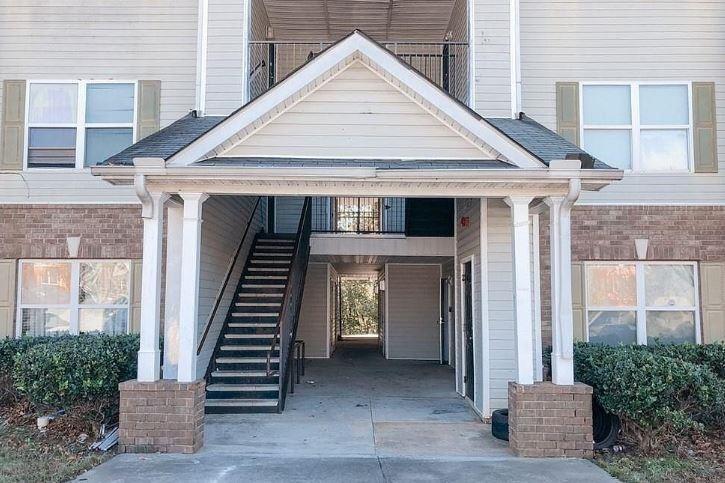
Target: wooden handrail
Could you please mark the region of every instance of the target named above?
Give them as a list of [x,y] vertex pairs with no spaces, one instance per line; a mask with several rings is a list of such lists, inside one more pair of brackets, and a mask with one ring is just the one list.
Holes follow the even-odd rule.
[[258,196],[254,207],[252,211],[237,249],[229,264],[223,283],[219,292],[217,295],[214,306],[206,322],[203,334],[199,342],[197,349],[197,356],[201,353],[202,349],[222,300],[223,297],[228,285],[231,275],[240,255],[251,226],[253,222],[262,197]]

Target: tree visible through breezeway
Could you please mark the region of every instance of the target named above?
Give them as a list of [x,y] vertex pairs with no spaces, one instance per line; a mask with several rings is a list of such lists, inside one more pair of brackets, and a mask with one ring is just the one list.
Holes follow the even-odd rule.
[[366,278],[341,278],[341,323],[343,336],[369,336],[378,334],[378,305],[375,280]]

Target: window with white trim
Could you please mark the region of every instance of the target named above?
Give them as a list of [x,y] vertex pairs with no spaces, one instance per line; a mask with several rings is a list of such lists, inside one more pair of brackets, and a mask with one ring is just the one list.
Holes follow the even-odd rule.
[[691,170],[692,130],[690,83],[640,83],[583,83],[581,91],[582,147],[596,157],[613,167],[640,172],[687,172]]
[[697,265],[693,262],[590,262],[585,265],[585,278],[587,333],[589,342],[614,345],[621,344],[681,343],[695,343],[700,341],[697,277]]
[[40,336],[101,332],[112,334],[124,334],[128,329],[130,294],[130,262],[126,260],[21,260],[19,270],[17,323],[17,336]]
[[93,166],[133,144],[136,113],[136,83],[111,81],[29,81],[27,103],[26,168],[81,168]]

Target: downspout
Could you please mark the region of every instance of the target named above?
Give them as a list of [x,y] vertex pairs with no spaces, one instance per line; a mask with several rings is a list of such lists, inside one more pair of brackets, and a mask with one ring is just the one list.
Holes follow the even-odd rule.
[[510,27],[510,73],[511,103],[512,119],[518,118],[518,114],[522,111],[521,88],[520,31],[520,4],[519,0],[510,0]]
[[146,184],[146,175],[142,174],[134,174],[134,186],[135,192],[141,203],[142,207],[142,218],[148,219],[153,217],[154,213],[153,214],[154,203]]
[[205,112],[206,104],[207,60],[208,26],[208,0],[198,0],[197,46],[196,85],[196,102],[195,108],[199,116],[203,116]]
[[[559,247],[562,250],[558,257],[561,261],[565,251],[570,263],[562,264],[562,266],[570,266],[571,252],[571,211],[581,192],[581,180],[578,178],[573,178],[569,180],[569,188],[559,212],[560,222],[559,221],[560,239]],[[573,359],[573,324],[561,324],[558,331],[558,347],[561,348],[561,358],[568,360]],[[561,313],[561,305],[571,306],[571,301],[569,300],[566,304],[562,304],[562,298],[567,297],[571,299],[572,295],[570,286],[566,291],[561,286],[556,289],[560,295],[557,300],[560,306],[556,308],[557,314]],[[560,275],[558,279],[560,286],[562,279]],[[564,240],[568,241],[563,247],[562,245]],[[562,317],[557,317],[561,321]]]

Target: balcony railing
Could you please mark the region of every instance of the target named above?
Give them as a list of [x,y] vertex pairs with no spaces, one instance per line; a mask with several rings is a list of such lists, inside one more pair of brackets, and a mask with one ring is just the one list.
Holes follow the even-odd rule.
[[316,233],[333,233],[340,234],[344,233],[361,234],[405,234],[405,198],[349,197],[338,197],[334,198],[318,197],[312,199],[312,231]]
[[[430,80],[462,102],[468,103],[469,68],[468,55],[468,44],[461,42],[383,42],[382,45],[420,72]],[[291,41],[249,41],[249,83],[250,99],[256,98],[300,66],[329,46],[331,42]]]

